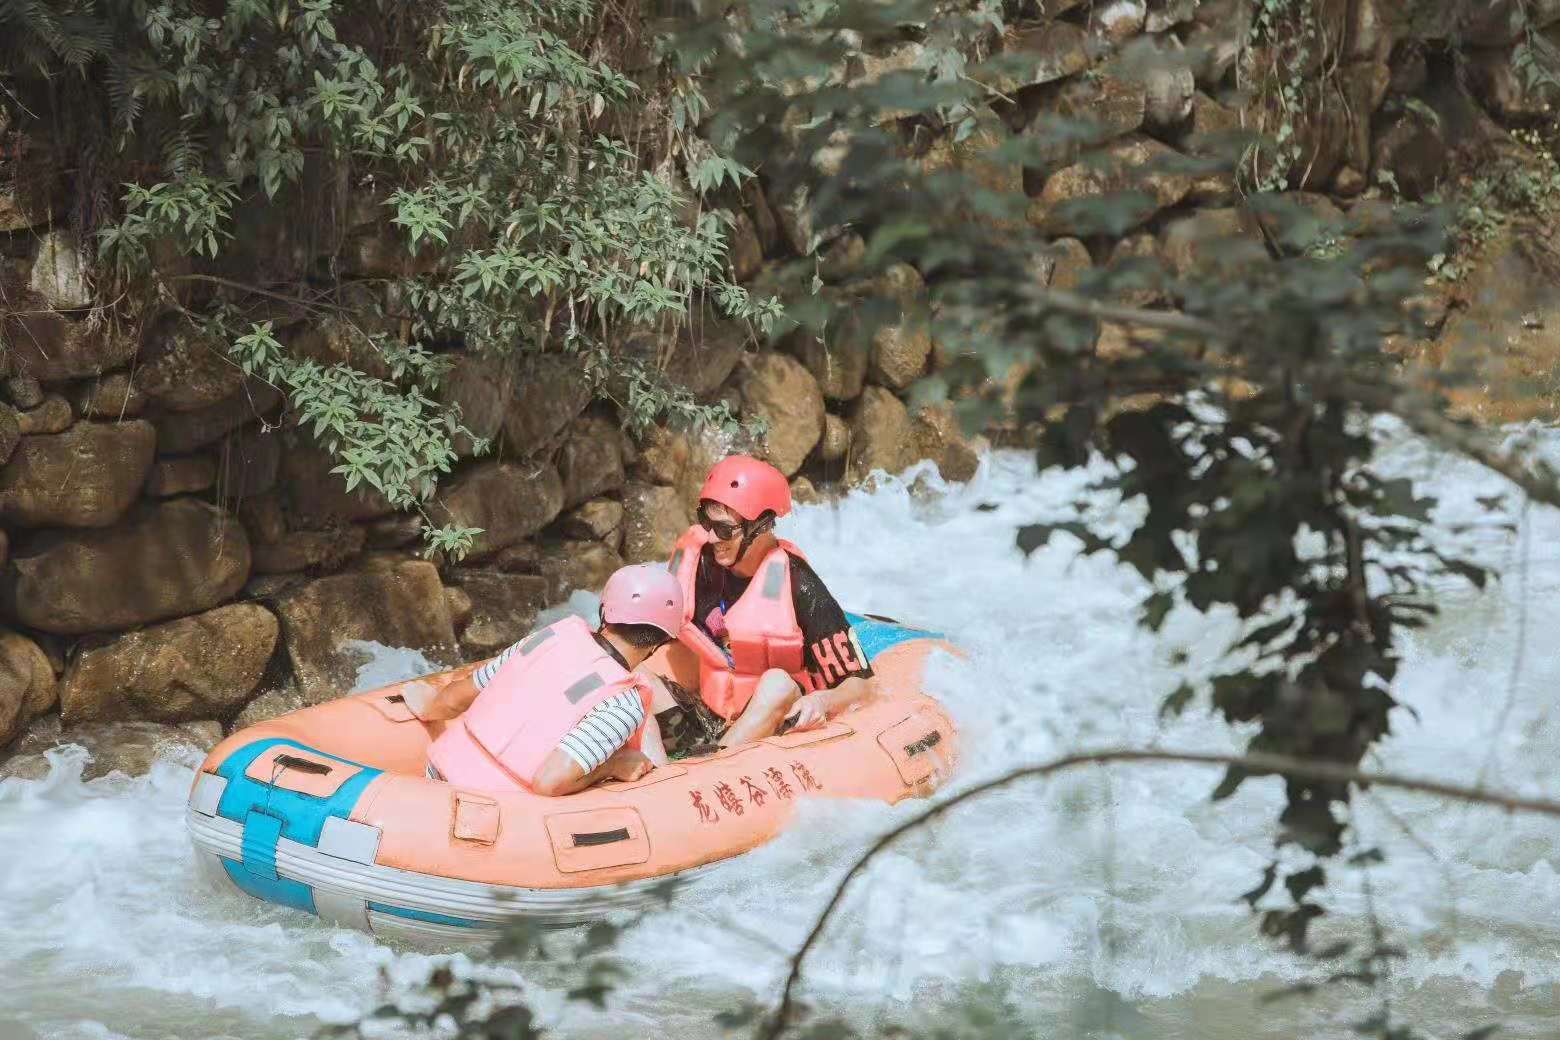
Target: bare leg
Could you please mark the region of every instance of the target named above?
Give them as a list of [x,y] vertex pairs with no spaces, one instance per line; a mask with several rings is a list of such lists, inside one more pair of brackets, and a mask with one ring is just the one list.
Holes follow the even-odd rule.
[[770,669],[760,679],[752,699],[742,713],[727,731],[720,743],[724,748],[751,742],[773,735],[802,693],[797,683],[785,672],[779,669]]

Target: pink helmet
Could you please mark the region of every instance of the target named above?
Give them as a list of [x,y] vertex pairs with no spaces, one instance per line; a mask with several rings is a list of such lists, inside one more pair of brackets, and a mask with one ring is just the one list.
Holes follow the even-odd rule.
[[791,497],[789,485],[784,475],[772,465],[748,456],[734,455],[719,462],[711,470],[700,492],[700,501],[713,501],[729,508],[746,521],[755,520],[766,511],[773,512],[777,517],[789,514],[791,507]]
[[621,567],[606,582],[601,595],[602,617],[607,624],[648,624],[675,638],[684,622],[684,598],[681,584],[663,565],[640,564]]

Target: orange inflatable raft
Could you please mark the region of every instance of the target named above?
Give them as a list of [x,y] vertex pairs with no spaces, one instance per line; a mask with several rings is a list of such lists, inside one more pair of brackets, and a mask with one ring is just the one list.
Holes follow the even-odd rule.
[[[517,916],[563,926],[651,902],[664,879],[686,877],[748,851],[780,834],[804,797],[895,801],[932,792],[953,768],[956,732],[947,713],[920,689],[928,655],[949,647],[939,637],[879,618],[852,616],[860,641],[878,676],[880,695],[823,726],[672,763],[633,783],[611,782],[562,798],[465,789],[425,778],[426,750],[443,726],[416,720],[394,686],[321,704],[235,733],[213,749],[194,780],[186,819],[203,873],[250,896],[317,914],[327,921],[400,938],[448,940],[484,937]],[[658,662],[669,675],[684,668],[675,656]]]

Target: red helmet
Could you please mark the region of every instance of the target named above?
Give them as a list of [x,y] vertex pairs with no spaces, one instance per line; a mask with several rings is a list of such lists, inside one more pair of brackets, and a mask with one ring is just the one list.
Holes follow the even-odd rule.
[[789,485],[784,475],[772,465],[748,456],[734,455],[719,462],[711,470],[700,492],[700,500],[716,502],[732,510],[745,521],[753,521],[767,511],[778,517],[788,514],[791,508],[791,495]]

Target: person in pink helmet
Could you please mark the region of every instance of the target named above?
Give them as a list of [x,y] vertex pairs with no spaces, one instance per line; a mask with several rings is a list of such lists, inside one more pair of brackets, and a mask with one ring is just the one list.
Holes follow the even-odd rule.
[[[790,729],[809,729],[875,692],[873,671],[844,612],[796,546],[774,534],[774,523],[792,509],[789,485],[781,471],[760,460],[738,454],[715,464],[701,489],[698,522],[679,539],[669,565],[682,591],[685,619],[680,642],[697,657],[698,697],[677,701],[678,717],[664,716],[674,732],[690,726],[704,738],[730,747]],[[691,668],[676,669],[686,677]]]
[[633,671],[651,654],[678,634],[685,612],[680,585],[662,566],[638,564],[617,570],[603,588],[598,629],[592,630],[583,619],[572,615],[536,630],[469,674],[435,691],[426,683],[402,692],[410,708],[425,722],[449,722],[429,748],[428,776],[470,789],[501,791],[522,788],[547,796],[571,794],[604,779],[634,780],[667,761],[651,706],[658,694],[666,696],[658,678]]

